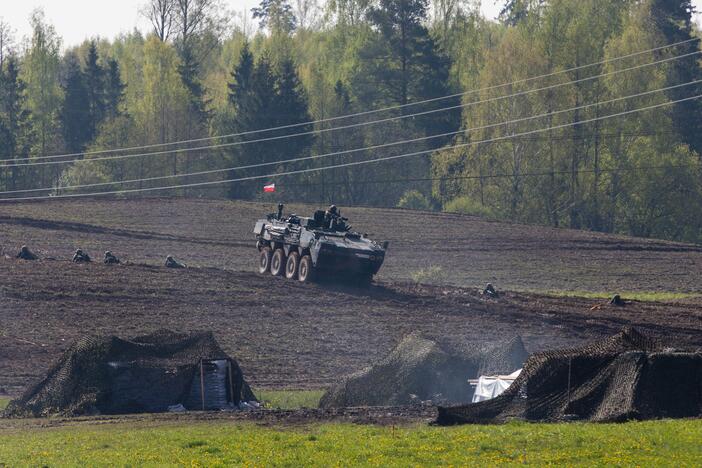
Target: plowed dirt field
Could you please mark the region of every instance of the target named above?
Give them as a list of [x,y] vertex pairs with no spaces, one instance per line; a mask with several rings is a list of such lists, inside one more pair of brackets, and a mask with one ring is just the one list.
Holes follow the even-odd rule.
[[[73,341],[91,332],[131,336],[161,328],[184,331],[213,330],[225,350],[238,359],[248,380],[256,387],[283,388],[321,388],[381,357],[405,335],[414,331],[438,340],[480,342],[521,334],[529,351],[573,345],[614,332],[629,324],[689,347],[702,347],[702,310],[699,299],[686,299],[675,303],[633,302],[623,307],[610,306],[600,299],[554,297],[534,292],[506,292],[497,299],[484,299],[477,288],[489,281],[503,291],[669,291],[701,294],[702,246],[484,221],[466,216],[364,208],[342,210],[357,230],[391,242],[387,260],[373,287],[366,289],[329,284],[307,285],[253,273],[257,259],[251,230],[256,218],[274,209],[272,205],[206,200],[145,199],[125,201],[73,201],[0,206],[0,391],[14,395],[42,374]],[[107,249],[129,263],[117,266],[71,264],[72,251],[80,247],[98,260]],[[13,255],[25,242],[43,258],[33,263],[13,259]],[[441,269],[426,279],[435,284],[418,286],[410,280],[413,274],[431,265]],[[168,253],[189,264],[190,269],[172,270],[160,266]],[[312,212],[313,207],[290,207],[300,214]]]

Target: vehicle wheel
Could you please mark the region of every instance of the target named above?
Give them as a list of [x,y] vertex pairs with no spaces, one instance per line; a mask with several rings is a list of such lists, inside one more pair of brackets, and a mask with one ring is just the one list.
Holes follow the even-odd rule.
[[304,282],[308,282],[313,280],[314,274],[314,268],[311,257],[308,255],[306,255],[301,258],[299,266],[298,277],[299,281]]
[[270,271],[273,276],[278,276],[284,274],[286,264],[284,251],[281,249],[276,249],[272,256],[270,264]]
[[296,252],[291,252],[287,259],[285,273],[286,279],[293,279],[297,278],[299,266],[300,260],[299,254]]
[[270,247],[265,247],[260,250],[259,265],[259,273],[264,274],[268,272],[270,268],[272,253]]

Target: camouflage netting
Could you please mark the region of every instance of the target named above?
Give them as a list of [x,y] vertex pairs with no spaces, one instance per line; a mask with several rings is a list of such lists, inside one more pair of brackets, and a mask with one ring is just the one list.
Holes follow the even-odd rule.
[[491,400],[455,407],[439,407],[437,423],[443,425],[470,423],[497,423],[515,419],[539,421],[579,420],[609,422],[663,418],[698,417],[702,415],[702,353],[676,351],[630,328],[625,328],[621,333],[582,348],[533,354],[525,363],[522,373],[503,394]]
[[[242,401],[256,401],[255,397],[245,380],[238,364],[221,349],[211,333],[183,334],[164,330],[127,340],[112,336],[87,338],[73,344],[50,370],[45,378],[31,387],[18,399],[9,403],[4,416],[17,417],[37,417],[55,414],[70,415],[111,414],[166,411],[170,405],[182,404],[188,409],[202,409],[200,388],[202,359],[202,373],[208,372],[205,383],[206,409],[215,409],[222,401],[237,404]],[[217,360],[219,367],[219,385],[208,385],[217,375]]]
[[520,368],[528,355],[519,336],[510,341],[485,348],[457,348],[438,344],[414,334],[404,338],[390,354],[377,364],[349,376],[326,392],[319,403],[321,408],[364,406],[390,406],[411,404],[427,400],[455,404],[471,401],[473,389],[468,383],[468,379],[473,379],[482,374],[509,373]]

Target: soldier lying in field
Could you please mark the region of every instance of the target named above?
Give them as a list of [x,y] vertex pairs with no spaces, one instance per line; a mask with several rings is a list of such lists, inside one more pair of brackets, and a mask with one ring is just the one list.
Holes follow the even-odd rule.
[[120,260],[109,251],[106,251],[104,255],[104,263],[107,264],[120,264]]
[[20,252],[16,255],[16,259],[17,258],[25,260],[36,260],[39,258],[34,253],[30,251],[26,245],[22,245]]
[[482,294],[491,297],[497,297],[498,295],[497,291],[491,283],[488,283],[482,292]]
[[90,256],[86,253],[84,253],[81,249],[77,249],[73,257],[72,261],[76,263],[88,262],[92,262]]
[[165,266],[169,268],[186,268],[186,265],[176,260],[170,255],[168,255],[166,259]]

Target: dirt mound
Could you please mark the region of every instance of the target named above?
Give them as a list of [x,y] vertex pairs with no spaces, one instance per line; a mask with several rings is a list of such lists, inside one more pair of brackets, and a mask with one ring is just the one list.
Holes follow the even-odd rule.
[[[73,344],[50,370],[45,378],[30,388],[18,399],[10,402],[5,412],[6,416],[16,417],[61,415],[114,414],[166,411],[169,406],[181,404],[187,409],[212,409],[255,399],[237,363],[221,349],[211,333],[183,334],[162,330],[157,332],[127,340],[112,336],[86,338]],[[203,383],[205,392],[200,391]]]
[[406,405],[428,400],[433,402],[456,403],[470,401],[472,397],[472,390],[467,381],[485,372],[510,372],[520,367],[528,355],[519,336],[508,342],[481,349],[465,347],[461,348],[442,345],[416,335],[411,335],[404,338],[388,356],[375,365],[345,378],[342,382],[329,389],[323,396],[320,402],[320,408],[368,406]]
[[457,407],[440,407],[437,422],[442,425],[469,423],[491,423],[519,419],[535,421],[584,420],[590,421],[613,422],[635,419],[642,420],[669,417],[696,417],[702,415],[702,353],[677,351],[629,327],[614,336],[581,348],[534,354],[528,359],[520,376],[503,394],[491,400]]

